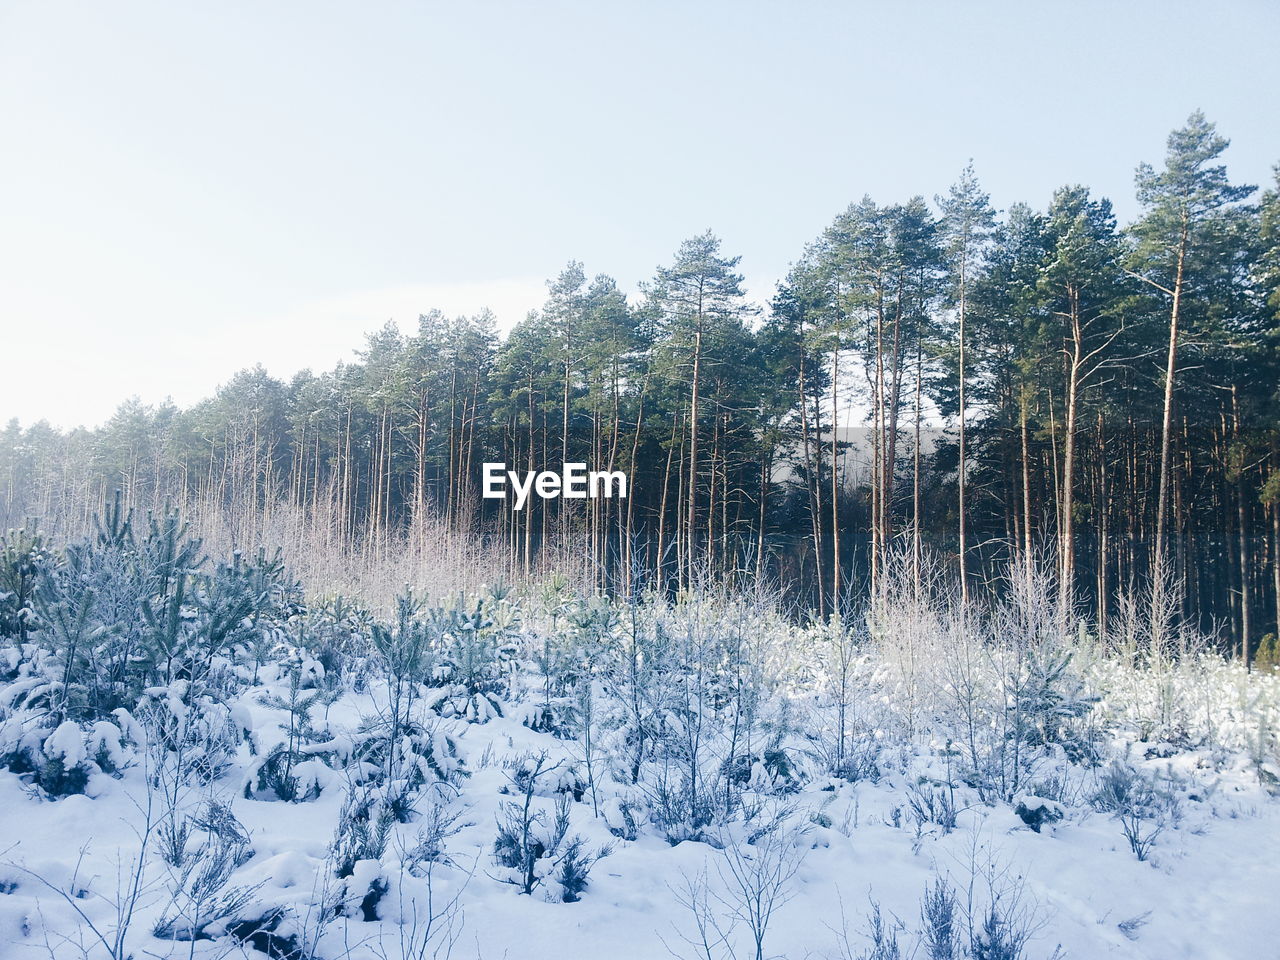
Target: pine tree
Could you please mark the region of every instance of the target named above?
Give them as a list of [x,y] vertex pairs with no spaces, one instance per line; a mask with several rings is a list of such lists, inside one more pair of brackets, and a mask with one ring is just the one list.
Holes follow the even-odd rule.
[[719,239],[709,231],[682,243],[671,267],[661,267],[646,290],[658,331],[658,369],[668,391],[685,400],[685,419],[689,436],[687,460],[684,466],[684,507],[677,511],[677,543],[679,582],[687,585],[694,580],[700,558],[712,548],[708,538],[703,536],[698,514],[702,488],[714,482],[701,458],[705,416],[705,382],[718,365],[725,364],[741,344],[745,332],[744,319],[747,313],[741,275],[735,272],[741,258],[721,256]]
[[968,559],[967,512],[966,383],[967,320],[972,283],[981,266],[983,249],[994,221],[988,195],[982,191],[970,162],[946,198],[939,200],[943,215],[942,220],[948,258],[952,273],[952,295],[957,321],[958,449],[957,483],[958,497],[958,529],[959,533],[958,564],[962,602],[967,602],[969,595],[967,568]]
[[1199,111],[1194,112],[1184,126],[1169,135],[1164,169],[1158,172],[1147,163],[1138,167],[1135,179],[1143,216],[1132,228],[1137,244],[1133,259],[1133,274],[1170,299],[1168,332],[1163,379],[1163,395],[1155,527],[1151,567],[1153,636],[1164,636],[1166,625],[1157,621],[1164,606],[1167,539],[1166,530],[1171,481],[1174,407],[1179,368],[1179,354],[1190,305],[1193,318],[1209,279],[1225,254],[1223,244],[1242,212],[1238,204],[1254,191],[1254,187],[1230,185],[1224,165],[1215,163],[1230,144]]
[[1065,187],[1056,192],[1046,218],[1046,259],[1040,273],[1040,290],[1046,298],[1046,315],[1054,331],[1049,339],[1062,355],[1064,412],[1058,528],[1060,604],[1064,611],[1070,606],[1074,590],[1076,563],[1076,452],[1083,391],[1108,364],[1108,352],[1121,331],[1118,313],[1122,291],[1120,280],[1120,244],[1109,200],[1092,200],[1084,187]]

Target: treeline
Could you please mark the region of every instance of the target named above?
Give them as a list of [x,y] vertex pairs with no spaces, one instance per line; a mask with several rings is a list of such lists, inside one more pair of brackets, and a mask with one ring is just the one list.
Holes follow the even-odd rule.
[[[1078,185],[1061,188],[1042,211],[1020,203],[998,216],[970,168],[944,196],[884,205],[865,197],[845,210],[807,247],[764,310],[747,301],[737,263],[710,232],[691,239],[633,296],[575,262],[549,283],[546,303],[501,338],[492,314],[455,318],[428,312],[409,335],[389,326],[369,336],[358,362],[281,382],[259,368],[238,373],[211,398],[188,410],[126,402],[103,428],[61,434],[44,425],[6,427],[0,457],[7,523],[94,509],[117,486],[132,505],[159,507],[166,498],[208,498],[265,514],[286,499],[347,538],[379,538],[428,518],[508,546],[515,567],[528,567],[545,544],[579,543],[605,588],[677,587],[703,577],[775,577],[797,601],[823,613],[886,582],[891,554],[918,565],[927,552],[949,558],[964,597],[988,594],[1011,563],[1054,560],[1063,595],[1104,625],[1120,601],[1146,590],[1152,606],[1255,647],[1280,617],[1280,182],[1262,194],[1230,182],[1220,160],[1227,143],[1198,112],[1170,136],[1163,166],[1137,168],[1138,220],[1122,229],[1107,200]],[[526,509],[480,497],[480,465],[487,460],[534,471],[576,461],[630,474],[626,500],[531,500]]]

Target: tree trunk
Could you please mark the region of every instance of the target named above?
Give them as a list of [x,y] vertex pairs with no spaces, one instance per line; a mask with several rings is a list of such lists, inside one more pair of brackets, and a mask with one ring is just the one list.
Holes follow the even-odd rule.
[[1080,313],[1079,290],[1073,287],[1068,294],[1070,306],[1069,316],[1072,333],[1071,351],[1068,358],[1067,401],[1062,464],[1060,538],[1061,561],[1059,574],[1060,604],[1064,613],[1069,610],[1074,590],[1075,570],[1074,507],[1074,476],[1078,395],[1083,357],[1082,331]]
[[690,408],[690,441],[688,487],[688,514],[686,544],[687,573],[684,581],[684,585],[692,585],[695,571],[697,499],[699,402],[701,351],[702,336],[701,319],[699,315],[699,328],[695,334],[695,346],[694,350]]
[[1252,634],[1251,611],[1252,597],[1248,542],[1248,519],[1247,496],[1244,478],[1244,452],[1240,447],[1240,419],[1237,384],[1232,384],[1231,390],[1234,444],[1230,454],[1235,462],[1230,465],[1235,472],[1235,488],[1237,508],[1238,560],[1240,571],[1240,654],[1247,672],[1250,668],[1250,646]]
[[965,371],[966,347],[967,279],[967,248],[960,256],[960,290],[958,324],[958,468],[957,477],[958,499],[958,564],[962,606],[967,606],[969,599],[969,588],[967,572],[967,486],[966,479],[967,461],[966,438],[966,376]]
[[1179,244],[1170,318],[1164,389],[1156,514],[1156,524],[1151,568],[1152,586],[1152,640],[1157,641],[1163,637],[1166,624],[1156,622],[1164,606],[1165,572],[1165,532],[1170,470],[1172,415],[1175,393],[1180,313],[1185,261],[1189,230],[1189,214],[1184,210]]

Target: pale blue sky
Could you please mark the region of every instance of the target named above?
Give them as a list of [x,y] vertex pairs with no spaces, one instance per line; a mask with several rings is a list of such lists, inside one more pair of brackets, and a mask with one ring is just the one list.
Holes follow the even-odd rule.
[[489,304],[508,326],[541,301],[542,282],[574,257],[632,290],[688,236],[712,227],[741,261],[752,295],[763,301],[801,249],[840,209],[867,192],[883,203],[944,191],[969,157],[999,208],[1021,199],[1042,206],[1057,185],[1081,181],[1113,199],[1122,220],[1133,214],[1133,166],[1162,158],[1166,133],[1199,106],[1234,143],[1227,157],[1234,179],[1263,184],[1280,155],[1276,100],[1280,87],[1280,4],[1263,0],[1222,3],[569,3],[63,2],[0,0],[0,418],[98,423],[127,395],[191,404],[239,368],[261,360],[276,375],[331,366],[389,318],[409,330],[428,308],[467,313]]

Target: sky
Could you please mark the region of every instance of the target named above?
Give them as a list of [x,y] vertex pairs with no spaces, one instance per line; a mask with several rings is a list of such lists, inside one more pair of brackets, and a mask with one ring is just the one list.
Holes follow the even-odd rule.
[[1081,182],[1112,199],[1122,222],[1136,215],[1132,174],[1138,161],[1161,162],[1166,134],[1199,107],[1233,143],[1225,158],[1234,181],[1267,185],[1280,152],[1275,96],[1280,90],[1280,4],[1265,0],[1214,3],[830,2],[359,3],[0,0],[0,420],[96,426],[127,398],[192,405],[240,369],[260,362],[276,376],[331,368],[389,320],[412,332],[421,312],[472,313],[489,306],[506,329],[542,302],[546,282],[574,258],[633,292],[688,237],[712,228],[741,263],[750,296],[763,303],[803,249],[845,206],[867,194],[883,204],[943,193],[969,159],[999,209],[1021,200],[1043,208],[1058,185]]

